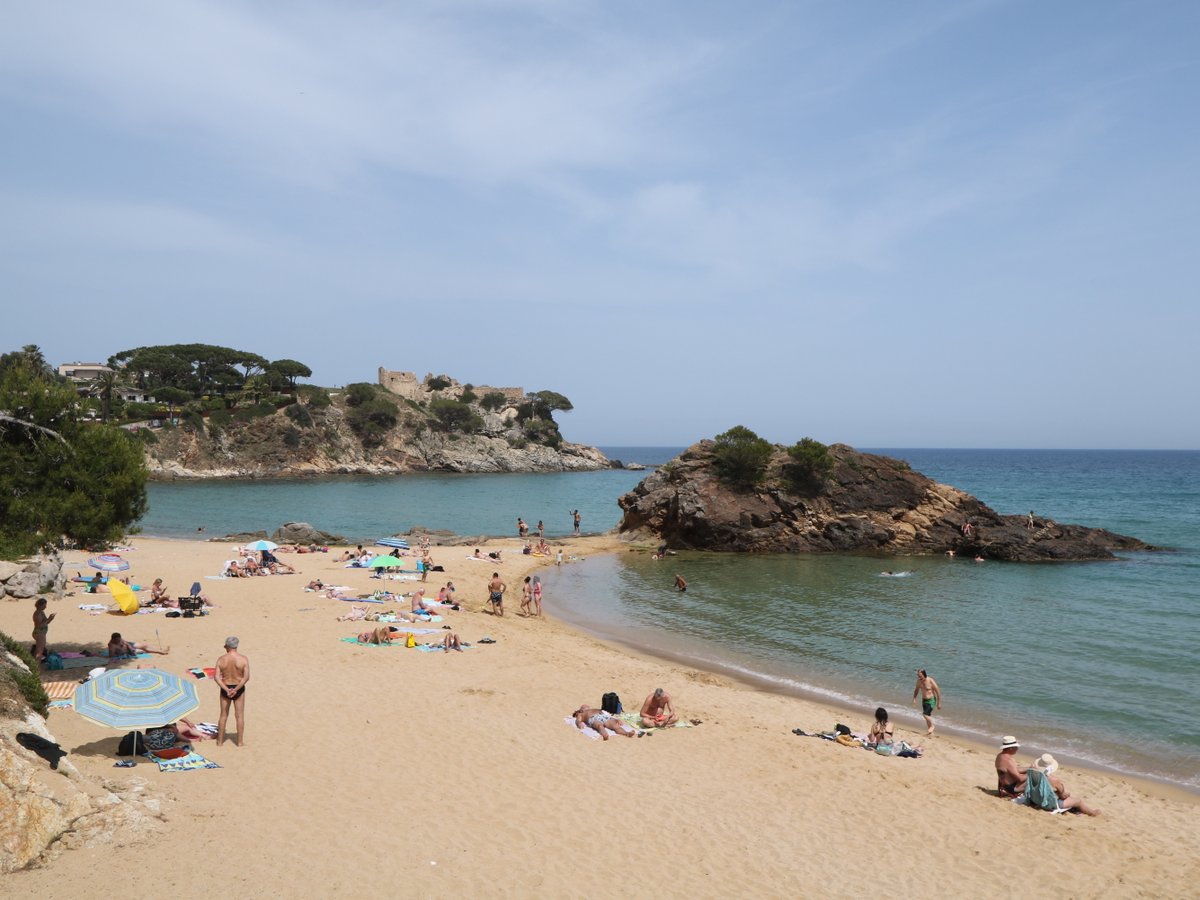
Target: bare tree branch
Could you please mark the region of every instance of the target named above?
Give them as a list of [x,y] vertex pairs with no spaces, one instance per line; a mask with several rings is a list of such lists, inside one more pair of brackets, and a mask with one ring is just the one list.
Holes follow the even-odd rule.
[[3,412],[0,412],[0,422],[8,422],[29,429],[38,431],[48,435],[56,439],[66,445],[67,441],[62,435],[50,429],[30,422],[13,417]]

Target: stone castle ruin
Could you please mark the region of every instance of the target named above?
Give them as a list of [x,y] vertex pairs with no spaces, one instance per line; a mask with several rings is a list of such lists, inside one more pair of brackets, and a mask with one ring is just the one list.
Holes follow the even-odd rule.
[[[391,392],[403,398],[414,402],[427,401],[432,398],[459,399],[465,390],[463,384],[448,376],[440,376],[450,382],[449,386],[438,390],[431,389],[428,383],[436,377],[431,372],[420,381],[414,372],[392,371],[379,366],[378,373],[378,383]],[[515,407],[525,398],[525,391],[520,387],[496,387],[484,385],[476,385],[471,389],[480,399],[488,393],[497,392],[503,394],[511,407]]]

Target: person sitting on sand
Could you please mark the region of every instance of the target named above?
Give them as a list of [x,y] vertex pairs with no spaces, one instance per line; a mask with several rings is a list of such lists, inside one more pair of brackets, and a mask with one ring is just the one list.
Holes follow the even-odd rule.
[[413,613],[420,614],[433,615],[437,607],[436,601],[429,600],[425,598],[425,588],[418,588],[411,596],[411,609]]
[[444,605],[456,606],[454,598],[455,590],[454,586],[452,582],[447,582],[445,586],[438,590],[438,601]]
[[632,727],[622,722],[614,716],[601,709],[591,708],[587,704],[583,704],[572,713],[576,727],[583,731],[586,726],[592,728],[607,742],[610,732],[631,738],[639,734]]
[[1013,735],[1005,735],[1002,740],[1002,747],[995,759],[995,767],[997,774],[997,793],[1003,797],[1016,797],[1021,795],[1025,788],[1027,779],[1026,769],[1017,767],[1015,757],[1021,745]]
[[529,541],[525,541],[522,550],[522,555],[532,555],[533,551],[531,543]]
[[159,606],[170,605],[171,599],[162,578],[156,578],[151,587],[148,605],[155,606]]
[[142,652],[163,655],[167,655],[170,648],[156,649],[142,642],[124,640],[119,632],[113,632],[107,647],[107,656],[111,658],[124,657],[133,657]]
[[332,561],[340,563],[349,562],[357,559],[357,555],[349,550],[346,550],[344,553],[337,557]]
[[1080,799],[1070,794],[1063,781],[1057,777],[1055,773],[1058,768],[1058,763],[1052,755],[1045,753],[1034,762],[1031,768],[1035,769],[1043,774],[1056,794],[1060,808],[1067,810],[1073,810],[1089,816],[1101,816],[1100,810],[1090,806]]
[[226,561],[221,573],[221,577],[241,577],[243,573],[239,563],[234,558]]
[[870,729],[865,745],[870,749],[875,749],[881,746],[890,747],[894,744],[894,726],[889,720],[887,709],[880,707],[875,710],[875,720]]
[[677,714],[673,709],[670,696],[661,688],[656,688],[652,694],[648,695],[641,708],[640,715],[640,721],[643,727],[649,728],[658,727],[667,727],[675,724],[678,720]]

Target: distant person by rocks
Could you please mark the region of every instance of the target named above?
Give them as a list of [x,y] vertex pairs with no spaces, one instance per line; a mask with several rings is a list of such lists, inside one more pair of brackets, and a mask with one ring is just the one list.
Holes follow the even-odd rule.
[[35,660],[40,662],[44,660],[47,654],[48,627],[51,621],[55,618],[56,614],[47,615],[45,611],[47,603],[46,598],[42,597],[35,602],[35,610],[32,617],[33,623],[32,637],[34,642],[32,654]]

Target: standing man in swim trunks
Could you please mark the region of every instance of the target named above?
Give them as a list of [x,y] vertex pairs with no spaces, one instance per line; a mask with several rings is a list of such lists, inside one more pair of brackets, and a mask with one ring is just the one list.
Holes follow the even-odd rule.
[[506,585],[501,579],[498,572],[494,572],[491,580],[488,586],[489,593],[488,602],[492,605],[493,615],[503,617],[503,596],[506,590]]
[[581,515],[578,509],[576,509],[572,512],[573,522],[573,532],[576,536],[580,534],[581,520]]
[[917,679],[913,694],[914,704],[920,694],[921,699],[923,716],[927,727],[927,735],[933,735],[935,728],[932,717],[935,709],[940,709],[941,701],[940,687],[934,679],[927,674],[926,670],[920,669],[917,674]]
[[216,662],[216,679],[220,692],[220,711],[218,725],[217,746],[221,746],[225,738],[226,726],[230,705],[234,708],[237,730],[237,746],[244,747],[244,715],[245,689],[250,677],[248,658],[238,652],[239,641],[237,637],[232,636],[227,638],[224,644],[225,653]]

